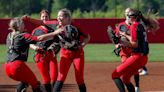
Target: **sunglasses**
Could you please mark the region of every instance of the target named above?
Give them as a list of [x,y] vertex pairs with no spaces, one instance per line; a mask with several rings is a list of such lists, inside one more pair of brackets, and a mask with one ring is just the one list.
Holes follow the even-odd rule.
[[134,14],[128,14],[126,15],[130,18],[133,18],[137,16]]

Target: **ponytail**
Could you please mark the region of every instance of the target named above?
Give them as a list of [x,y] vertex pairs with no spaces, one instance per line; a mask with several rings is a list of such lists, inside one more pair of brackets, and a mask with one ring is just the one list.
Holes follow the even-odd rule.
[[159,23],[157,19],[154,18],[149,16],[150,17],[144,17],[141,13],[141,16],[140,17],[143,22],[145,26],[147,31],[150,32],[155,33],[160,27],[159,28]]

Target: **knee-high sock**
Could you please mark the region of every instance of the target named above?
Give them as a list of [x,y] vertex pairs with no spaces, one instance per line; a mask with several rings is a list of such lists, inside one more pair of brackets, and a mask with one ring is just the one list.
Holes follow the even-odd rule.
[[51,84],[44,84],[44,86],[46,90],[46,92],[51,92],[52,89]]
[[28,85],[27,83],[22,82],[18,84],[16,89],[17,91],[18,92],[26,92]]
[[125,88],[123,83],[121,79],[120,78],[116,78],[114,79],[113,79],[116,85],[120,92],[125,92]]
[[86,88],[85,84],[80,84],[82,85],[78,85],[79,87],[80,92],[86,92]]
[[135,86],[138,87],[139,87],[139,74],[135,74],[137,75],[134,75]]
[[62,88],[63,84],[63,82],[61,81],[56,81],[55,86],[54,84],[53,92],[60,92]]
[[135,92],[135,89],[132,83],[128,83],[130,84],[125,84],[128,90],[128,92]]

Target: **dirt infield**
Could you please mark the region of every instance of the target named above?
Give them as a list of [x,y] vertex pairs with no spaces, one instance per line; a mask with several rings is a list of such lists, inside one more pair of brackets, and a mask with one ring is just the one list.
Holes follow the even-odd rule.
[[[113,82],[111,78],[111,76],[112,70],[120,63],[85,63],[85,81],[87,88],[87,92],[118,92],[118,91]],[[141,76],[140,85],[141,91],[144,92],[164,92],[164,62],[149,62],[147,66],[149,73],[149,75],[145,76]],[[3,64],[0,64],[0,92],[14,92],[17,82],[7,77],[4,72]],[[78,87],[76,84],[73,67],[71,67],[71,68],[68,75],[66,80],[62,89],[62,92],[80,92],[78,91]],[[28,65],[30,66],[33,71],[37,76],[40,81],[41,79],[40,75],[34,63],[29,63]],[[29,87],[28,92],[31,92]]]

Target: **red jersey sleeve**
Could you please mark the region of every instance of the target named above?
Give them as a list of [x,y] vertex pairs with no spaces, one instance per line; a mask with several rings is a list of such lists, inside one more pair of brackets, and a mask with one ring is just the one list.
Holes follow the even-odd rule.
[[31,44],[35,43],[39,41],[37,36],[34,36],[30,34],[26,33],[22,36],[24,37],[26,42],[30,44]]
[[136,22],[132,24],[130,28],[131,30],[131,40],[135,42],[137,41],[137,31],[138,23]]

